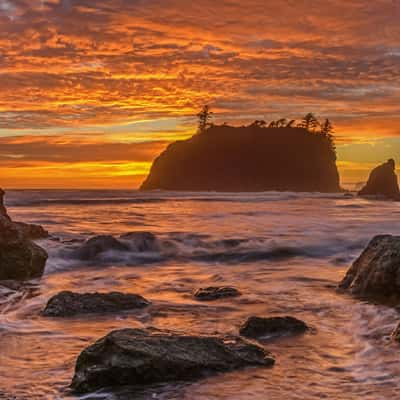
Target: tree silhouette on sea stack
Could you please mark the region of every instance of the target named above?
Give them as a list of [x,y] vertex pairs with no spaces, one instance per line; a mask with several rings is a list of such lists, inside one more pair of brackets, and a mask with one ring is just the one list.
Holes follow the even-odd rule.
[[202,109],[197,115],[198,119],[198,131],[196,131],[200,134],[205,132],[211,125],[211,121],[213,117],[213,112],[211,112],[209,106],[205,105]]

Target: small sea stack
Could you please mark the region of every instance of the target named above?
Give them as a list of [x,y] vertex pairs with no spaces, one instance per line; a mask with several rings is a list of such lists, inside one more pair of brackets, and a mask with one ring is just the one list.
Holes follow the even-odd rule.
[[395,162],[393,159],[389,159],[387,162],[380,165],[373,169],[365,186],[357,193],[361,196],[373,196],[380,197],[388,199],[396,200],[400,200],[400,193],[397,176],[395,172]]

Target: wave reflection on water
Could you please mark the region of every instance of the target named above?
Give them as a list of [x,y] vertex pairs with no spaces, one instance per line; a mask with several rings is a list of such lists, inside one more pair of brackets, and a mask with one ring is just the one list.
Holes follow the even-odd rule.
[[[292,315],[304,320],[315,329],[303,337],[278,339],[264,344],[277,358],[276,366],[271,369],[254,368],[216,376],[198,382],[171,384],[139,389],[124,388],[112,394],[105,392],[83,397],[89,399],[235,399],[302,399],[371,400],[396,398],[400,389],[398,354],[399,348],[387,339],[398,318],[397,310],[365,303],[335,292],[334,288],[350,264],[374,234],[400,234],[399,207],[397,203],[375,202],[335,195],[281,193],[227,194],[97,191],[16,191],[8,194],[8,207],[13,218],[43,225],[58,239],[40,242],[51,253],[44,279],[16,290],[4,287],[0,292],[0,399],[77,399],[67,391],[77,355],[83,348],[111,330],[126,327],[158,327],[188,334],[237,334],[239,325],[252,315]],[[39,314],[49,297],[64,289],[83,292],[115,290],[140,294],[152,301],[152,306],[138,312],[60,320],[44,318]],[[126,252],[105,251],[89,263],[72,256],[88,237],[100,234],[120,235],[132,231],[153,233],[156,238],[155,247],[142,251],[132,249]],[[210,303],[197,303],[192,296],[194,289],[211,285],[233,285],[242,291],[242,297]]]

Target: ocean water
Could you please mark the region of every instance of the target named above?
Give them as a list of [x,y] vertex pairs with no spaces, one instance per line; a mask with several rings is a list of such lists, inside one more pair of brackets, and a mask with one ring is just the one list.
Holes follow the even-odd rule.
[[[306,335],[262,342],[277,357],[274,368],[252,368],[210,377],[196,382],[168,384],[144,388],[121,388],[111,392],[106,390],[80,398],[117,400],[140,399],[176,399],[199,400],[213,399],[292,400],[298,399],[375,400],[399,398],[400,392],[400,346],[388,340],[390,333],[400,318],[395,309],[363,302],[336,291],[335,287],[351,263],[375,234],[400,234],[400,203],[372,201],[338,195],[286,193],[186,193],[118,191],[12,191],[7,194],[8,213],[15,219],[44,225],[54,237],[39,242],[50,254],[44,277],[25,286],[22,290],[0,289],[0,399],[62,399],[77,400],[68,390],[77,356],[87,346],[113,329],[132,327],[155,327],[180,333],[219,336],[237,334],[240,326],[249,316],[291,315],[307,322],[314,329]],[[41,316],[41,311],[51,296],[65,289],[82,292],[117,291],[141,294],[154,303],[149,308],[139,311],[108,315],[53,319]],[[100,234],[118,235],[132,231],[154,233],[157,239],[147,251],[134,250],[123,253],[110,250],[89,261],[81,261],[74,256],[74,250],[90,237]],[[205,303],[193,300],[193,293],[197,288],[211,285],[233,285],[243,293],[241,297]]]

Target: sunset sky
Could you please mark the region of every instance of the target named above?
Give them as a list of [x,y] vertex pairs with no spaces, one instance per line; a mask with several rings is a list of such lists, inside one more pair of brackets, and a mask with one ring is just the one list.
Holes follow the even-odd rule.
[[189,136],[195,132],[195,115],[203,104],[209,104],[216,115],[216,123],[242,124],[256,119],[299,118],[309,111],[335,121],[340,172],[344,184],[364,181],[371,167],[393,156],[400,166],[400,0],[196,0],[0,0],[0,186],[8,188],[96,188],[133,188],[139,185],[147,173],[154,157],[171,141]]

